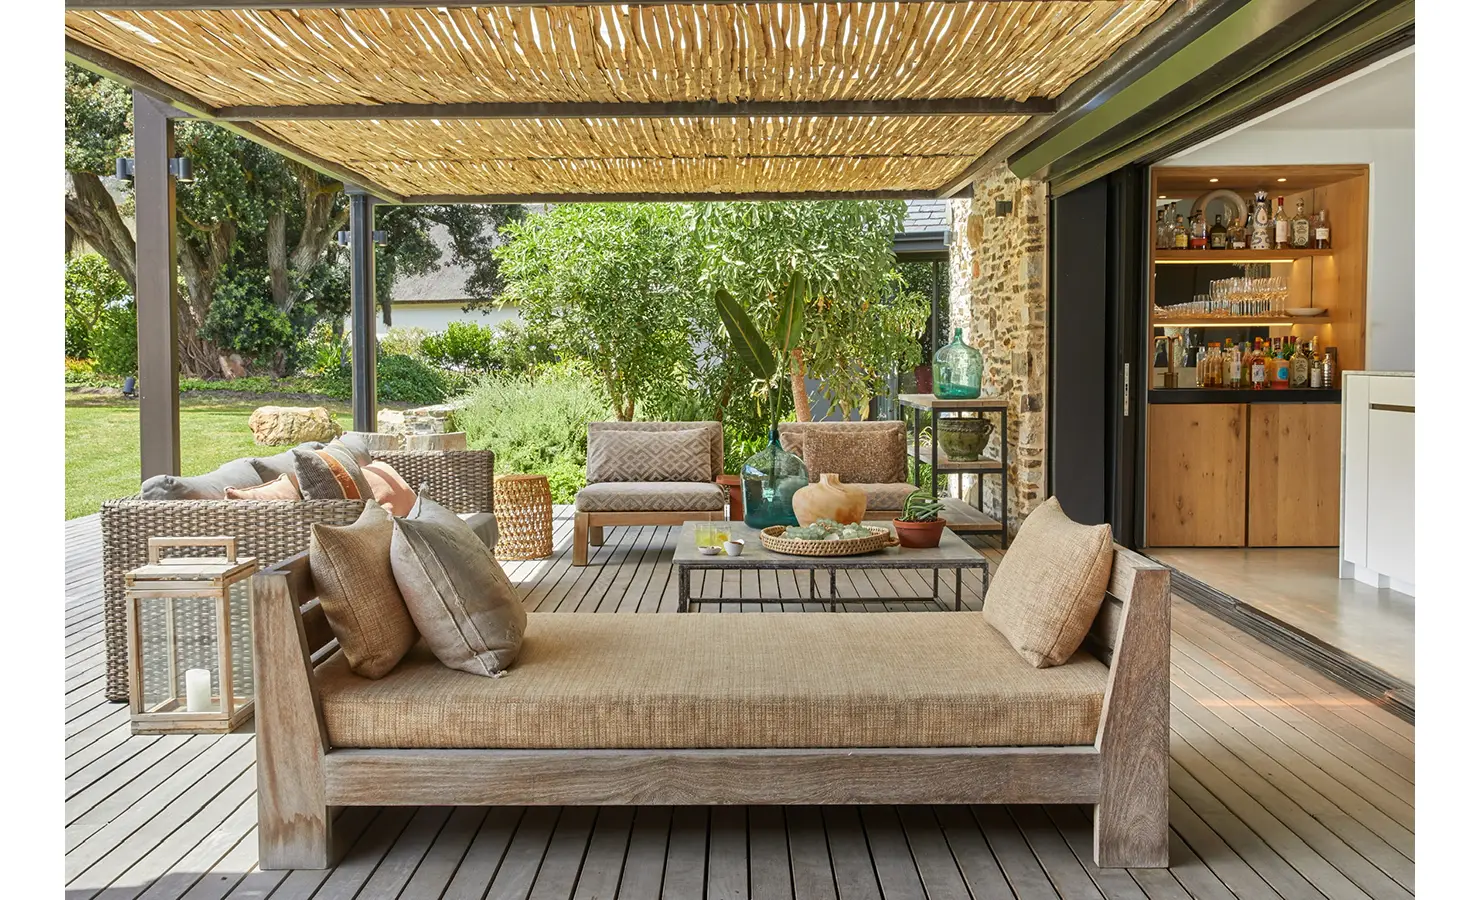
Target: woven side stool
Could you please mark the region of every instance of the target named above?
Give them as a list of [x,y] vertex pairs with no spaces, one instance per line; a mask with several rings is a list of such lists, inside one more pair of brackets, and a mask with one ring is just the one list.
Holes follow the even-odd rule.
[[494,512],[498,528],[498,537],[495,546],[495,557],[500,560],[528,560],[548,557],[553,552],[552,519],[552,501],[547,477],[542,475],[511,474],[498,476],[494,479],[493,498]]

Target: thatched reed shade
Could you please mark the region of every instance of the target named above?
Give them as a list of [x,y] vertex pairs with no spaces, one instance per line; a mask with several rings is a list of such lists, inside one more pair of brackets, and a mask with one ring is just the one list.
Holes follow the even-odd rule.
[[746,102],[995,98],[1014,102],[1055,96],[1165,11],[1173,0],[1030,0],[1023,2],[677,4],[673,5],[99,12],[68,11],[68,38],[124,61],[213,107],[371,106],[360,121],[266,120],[261,127],[299,147],[377,179],[385,187],[408,194],[543,193],[560,184],[580,193],[658,190],[705,183],[710,191],[931,189],[942,185],[1022,120],[1000,115],[875,118],[768,117],[635,119],[372,120],[374,106],[386,104]]
[[873,190],[928,190],[936,187],[1019,123],[1019,118],[999,116],[914,117],[505,120],[435,121],[272,121],[262,127],[295,145],[372,175],[387,188],[407,194],[459,193],[471,195],[573,192],[845,191],[866,180]]

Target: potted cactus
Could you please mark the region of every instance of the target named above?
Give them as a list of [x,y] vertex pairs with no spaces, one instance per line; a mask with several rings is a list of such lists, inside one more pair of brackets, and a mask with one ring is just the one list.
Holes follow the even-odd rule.
[[901,546],[907,548],[931,548],[938,547],[946,522],[939,516],[942,502],[927,491],[917,490],[907,497],[902,507],[900,516],[894,520],[895,531]]

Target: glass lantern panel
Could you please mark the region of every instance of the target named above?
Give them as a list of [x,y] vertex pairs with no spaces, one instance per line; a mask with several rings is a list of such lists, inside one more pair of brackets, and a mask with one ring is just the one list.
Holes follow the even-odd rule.
[[[143,712],[220,712],[220,678],[217,633],[217,596],[204,595],[171,598],[145,597],[138,600],[143,706]],[[189,681],[204,682],[197,676],[186,676],[193,670],[204,670],[209,676],[208,688],[188,688]]]
[[250,577],[243,577],[229,585],[228,631],[230,638],[233,696],[233,713],[253,700],[255,689],[253,677],[252,630],[250,591]]

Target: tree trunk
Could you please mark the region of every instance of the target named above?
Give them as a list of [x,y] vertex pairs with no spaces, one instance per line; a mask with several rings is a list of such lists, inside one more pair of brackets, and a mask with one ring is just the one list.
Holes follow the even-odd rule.
[[802,351],[798,348],[792,348],[791,385],[797,422],[812,422],[812,417],[809,399],[807,395],[805,379],[805,368],[802,356]]
[[292,280],[289,268],[287,245],[287,213],[279,209],[269,216],[265,241],[271,293],[275,306],[286,312],[291,308],[293,301],[290,295]]
[[[297,175],[304,216],[304,223],[297,242],[291,253],[287,253],[282,265],[285,289],[281,299],[277,291],[277,265],[270,260],[273,276],[275,302],[284,313],[290,312],[302,296],[301,290],[292,288],[292,274],[306,272],[322,259],[329,244],[348,222],[348,205],[343,205],[336,209],[343,186],[337,182],[323,183],[316,172],[298,163],[290,163]],[[286,233],[282,244],[286,251]]]
[[185,289],[180,306],[179,336],[182,368],[186,373],[199,377],[233,374],[232,367],[224,360],[220,349],[201,335],[213,299],[215,283],[228,260],[235,237],[235,225],[223,222],[210,229],[197,229],[193,240],[182,237],[177,243],[177,254],[181,276]]
[[68,184],[64,204],[64,217],[68,229],[100,254],[114,271],[124,279],[131,293],[136,290],[136,265],[135,240],[124,221],[113,198],[97,175],[89,172],[68,171]]

